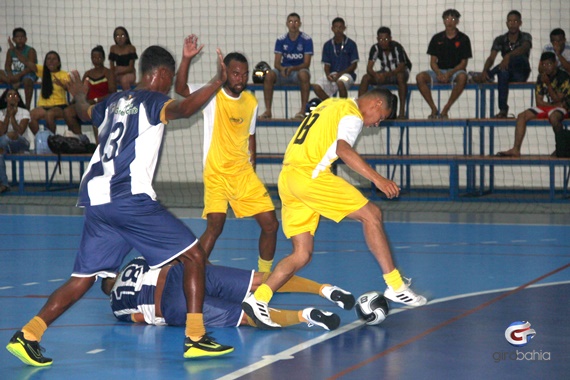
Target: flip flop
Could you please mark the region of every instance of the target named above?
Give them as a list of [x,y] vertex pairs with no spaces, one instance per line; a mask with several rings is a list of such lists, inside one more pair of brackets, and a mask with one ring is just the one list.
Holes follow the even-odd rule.
[[258,119],[271,119],[272,117],[267,111],[262,114],[258,116]]
[[292,118],[295,120],[303,120],[305,118],[305,114],[301,112],[299,112]]
[[512,154],[505,152],[499,152],[495,155],[498,157],[519,157]]

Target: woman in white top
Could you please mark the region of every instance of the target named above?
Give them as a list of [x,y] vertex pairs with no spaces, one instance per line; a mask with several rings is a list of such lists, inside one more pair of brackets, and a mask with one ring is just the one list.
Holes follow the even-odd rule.
[[16,153],[29,150],[30,143],[24,136],[30,120],[30,113],[26,108],[17,90],[13,89],[7,89],[0,97],[0,194],[9,190],[8,181],[6,173],[6,167],[3,154],[8,153]]

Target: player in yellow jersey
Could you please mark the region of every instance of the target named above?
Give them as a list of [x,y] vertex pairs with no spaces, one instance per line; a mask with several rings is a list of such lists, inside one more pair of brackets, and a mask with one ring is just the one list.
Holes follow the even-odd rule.
[[369,249],[379,263],[387,288],[384,294],[387,299],[410,306],[421,306],[427,302],[425,298],[413,292],[395,267],[388,241],[383,228],[382,215],[380,209],[363,196],[360,191],[343,179],[333,174],[330,169],[331,164],[338,158],[356,172],[369,180],[389,198],[398,197],[400,190],[396,183],[378,174],[352,147],[363,127],[378,126],[392,111],[393,95],[387,89],[374,89],[355,100],[351,99],[331,98],[323,102],[305,118],[290,142],[285,154],[283,168],[277,181],[282,204],[282,224],[285,235],[292,240],[293,252],[278,263],[266,282],[244,300],[242,307],[247,315],[261,328],[277,328],[281,326],[271,320],[268,310],[268,304],[274,292],[310,261],[314,245],[314,235],[321,215],[338,222],[346,217],[359,221],[363,224],[364,235]]
[[[269,272],[272,266],[276,245],[276,238],[279,225],[271,197],[254,171],[256,150],[255,127],[258,104],[254,95],[245,90],[249,74],[248,61],[241,53],[228,53],[224,59],[227,70],[227,80],[223,86],[204,108],[204,171],[203,175],[205,191],[203,217],[207,218],[207,229],[200,238],[200,242],[209,257],[218,238],[222,232],[229,204],[238,218],[254,216],[260,227],[258,268],[260,272]],[[203,46],[198,46],[195,35],[192,56],[183,58],[176,80],[176,90],[178,94],[185,97],[198,90],[200,86],[188,85],[188,70],[192,58],[200,52]]]

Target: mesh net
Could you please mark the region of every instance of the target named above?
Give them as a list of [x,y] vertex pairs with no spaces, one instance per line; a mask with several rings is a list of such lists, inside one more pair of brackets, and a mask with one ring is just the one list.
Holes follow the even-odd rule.
[[[315,53],[311,66],[311,78],[319,78],[324,74],[320,61],[323,44],[332,37],[331,20],[338,16],[343,17],[347,25],[346,34],[358,44],[360,58],[357,83],[365,73],[368,51],[376,41],[376,30],[381,26],[390,26],[393,38],[404,46],[413,63],[409,83],[415,83],[416,74],[429,68],[429,57],[426,53],[428,43],[432,35],[444,29],[441,14],[448,8],[456,8],[462,14],[458,28],[470,37],[474,55],[468,65],[468,71],[481,71],[495,36],[506,32],[506,14],[513,9],[520,10],[523,20],[522,30],[533,35],[533,48],[531,52],[532,82],[536,79],[539,56],[552,28],[561,27],[569,33],[570,13],[560,0],[536,2],[526,1],[412,1],[350,2],[337,0],[272,2],[255,0],[195,2],[176,0],[152,1],[148,0],[96,1],[83,0],[48,2],[37,0],[5,0],[2,16],[5,34],[10,35],[14,27],[26,28],[29,45],[36,48],[40,62],[51,49],[61,55],[63,69],[69,71],[75,69],[82,73],[91,67],[90,52],[95,45],[103,45],[107,55],[113,42],[112,34],[115,27],[125,26],[139,55],[148,46],[158,44],[166,47],[179,59],[184,37],[194,32],[205,46],[203,53],[192,63],[190,81],[204,84],[215,72],[216,59],[215,48],[220,47],[223,52],[240,51],[248,57],[251,70],[258,61],[273,63],[273,50],[276,37],[286,32],[286,16],[292,12],[300,13],[303,23],[301,29],[313,38]],[[202,127],[201,114],[188,119],[171,123],[165,139],[161,161],[155,181],[159,196],[167,205],[201,207],[202,203]],[[409,142],[410,153],[429,154],[462,154],[463,129],[433,127],[412,129]],[[503,167],[495,169],[495,183],[497,187],[530,189],[547,187],[550,176],[547,168]],[[283,152],[294,128],[260,126],[257,133],[258,152]],[[418,166],[411,171],[413,186],[438,187],[447,185],[449,173],[445,166]],[[554,148],[554,139],[550,127],[529,128],[524,147],[525,153],[549,154]],[[357,149],[366,154],[385,154],[387,149],[386,129],[366,132],[359,141]],[[451,118],[472,118],[476,116],[477,92],[466,90],[450,111]],[[273,114],[276,118],[294,114],[298,108],[299,94],[293,90],[286,100],[284,93],[275,93]],[[531,90],[511,91],[509,102],[513,113],[521,112],[531,104]],[[418,92],[412,92],[409,110],[410,119],[424,119],[429,113],[429,109]],[[514,128],[496,129],[494,140],[495,150],[511,147]],[[276,183],[280,165],[259,165],[260,178],[270,186]],[[44,175],[44,164],[26,163],[28,180],[41,179]],[[339,173],[358,185],[368,186],[365,180],[342,168]],[[67,172],[56,175],[56,181],[67,181]],[[446,101],[450,91],[442,90],[441,101]],[[257,96],[263,111],[263,94],[258,90]],[[2,57],[2,64],[7,46],[4,42]],[[84,127],[85,134],[91,134],[90,128]]]

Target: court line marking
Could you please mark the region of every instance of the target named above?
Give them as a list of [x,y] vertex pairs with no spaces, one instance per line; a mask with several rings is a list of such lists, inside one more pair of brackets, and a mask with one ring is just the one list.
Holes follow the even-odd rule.
[[[513,287],[468,293],[436,299],[429,302],[428,305],[450,301],[457,299],[472,297],[486,294],[501,293],[505,293],[479,306],[445,322],[419,335],[380,353],[364,362],[360,365],[351,367],[350,371],[357,369],[364,365],[404,346],[442,327],[468,315],[521,290],[540,287],[570,284],[570,280],[540,284],[535,283],[566,268],[570,267],[570,262],[569,264],[518,287]],[[281,360],[287,360],[293,358],[295,354],[307,349],[313,346],[359,327],[365,323],[358,320],[329,332],[283,351],[272,355],[266,355],[259,361],[218,378],[218,380],[233,380],[251,373]],[[411,309],[409,308],[390,309],[390,316]],[[333,379],[338,378],[348,373],[348,369],[330,378]]]
[[532,285],[548,277],[564,270],[570,267],[570,262],[537,278],[499,295],[461,314],[442,322],[435,326],[426,330],[423,332],[383,351],[377,354],[330,377],[327,379],[337,379],[363,367],[368,364],[419,340],[432,333],[438,331],[438,330],[479,311],[503,299],[530,287]]

